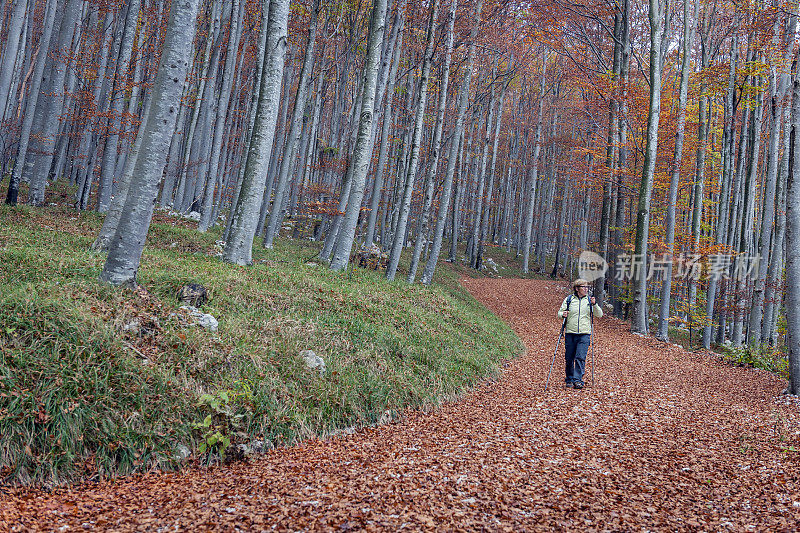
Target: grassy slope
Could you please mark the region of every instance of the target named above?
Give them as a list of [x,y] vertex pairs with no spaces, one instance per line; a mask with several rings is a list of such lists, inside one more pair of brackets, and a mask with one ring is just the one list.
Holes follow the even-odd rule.
[[[271,252],[255,246],[255,265],[243,268],[224,264],[216,257],[218,233],[198,234],[188,222],[156,215],[138,277],[144,291],[116,290],[96,283],[105,257],[88,249],[102,222],[99,216],[58,207],[35,209],[0,206],[0,480],[51,484],[96,475],[114,475],[176,465],[174,455],[177,445],[189,446],[199,458],[198,447],[216,431],[237,443],[259,438],[277,446],[347,427],[376,423],[387,410],[395,416],[407,408],[430,406],[462,393],[477,381],[495,374],[501,360],[518,355],[522,344],[509,329],[457,285],[463,271],[441,264],[434,287],[387,282],[380,273],[357,269],[337,274],[316,263],[316,243],[281,240]],[[174,296],[178,288],[190,281],[205,284],[213,296],[203,309],[220,320],[217,333],[186,326],[184,318],[171,316],[179,305]],[[309,348],[325,359],[329,371],[322,377],[306,370],[298,352]],[[210,426],[199,431],[192,426],[209,416]],[[203,394],[210,394],[204,405],[197,402]]]

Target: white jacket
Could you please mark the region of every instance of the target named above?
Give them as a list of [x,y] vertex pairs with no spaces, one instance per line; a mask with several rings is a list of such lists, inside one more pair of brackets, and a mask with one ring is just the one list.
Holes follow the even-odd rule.
[[[589,296],[580,298],[574,294],[565,298],[557,314],[558,317],[563,319],[563,312],[569,310],[569,314],[567,318],[566,333],[579,334],[592,334],[591,314],[598,318],[603,316],[603,312],[601,308],[597,303],[591,306]],[[567,308],[567,301],[571,298],[568,309]]]

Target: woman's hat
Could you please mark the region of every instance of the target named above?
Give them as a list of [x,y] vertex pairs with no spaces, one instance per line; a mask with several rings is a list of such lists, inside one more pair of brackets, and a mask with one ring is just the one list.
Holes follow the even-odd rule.
[[589,285],[589,283],[587,280],[581,278],[575,279],[572,284],[572,286],[573,290],[577,289],[578,286],[583,285]]

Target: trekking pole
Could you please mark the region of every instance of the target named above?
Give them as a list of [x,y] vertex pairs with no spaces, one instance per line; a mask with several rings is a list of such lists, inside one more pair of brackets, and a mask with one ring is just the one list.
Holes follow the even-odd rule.
[[591,380],[592,388],[594,385],[595,362],[594,357],[594,348],[595,344],[594,339],[593,313],[593,306],[591,302],[591,295],[589,301],[591,332],[590,337],[591,359]]
[[549,385],[549,381],[552,371],[557,354],[561,339],[564,333],[567,321],[567,317],[564,317],[563,321],[553,358],[552,357],[550,368],[548,374],[545,391],[545,393],[548,389]]

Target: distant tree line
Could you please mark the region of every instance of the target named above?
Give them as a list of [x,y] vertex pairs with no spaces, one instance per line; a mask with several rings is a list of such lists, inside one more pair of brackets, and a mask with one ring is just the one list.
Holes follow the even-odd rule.
[[[785,298],[794,289],[796,237],[795,130],[799,122],[796,1],[725,3],[712,0],[611,0],[520,2],[489,0],[335,2],[308,0],[4,0],[0,21],[0,145],[7,204],[42,205],[58,179],[72,186],[74,207],[108,213],[95,246],[110,253],[101,278],[115,284],[134,283],[154,206],[184,214],[196,211],[200,232],[223,222],[224,261],[248,265],[256,237],[268,249],[289,221],[292,237],[321,240],[320,257],[336,271],[346,268],[354,248],[378,246],[388,255],[387,278],[397,276],[401,252],[408,247],[411,259],[405,281],[431,283],[441,254],[481,270],[491,246],[519,256],[522,270],[574,277],[581,250],[593,249],[611,263],[608,274],[597,281],[596,293],[639,331],[667,340],[676,321],[700,332],[701,345],[784,346],[796,354],[797,298]],[[790,357],[795,393],[800,379],[800,359]]]

